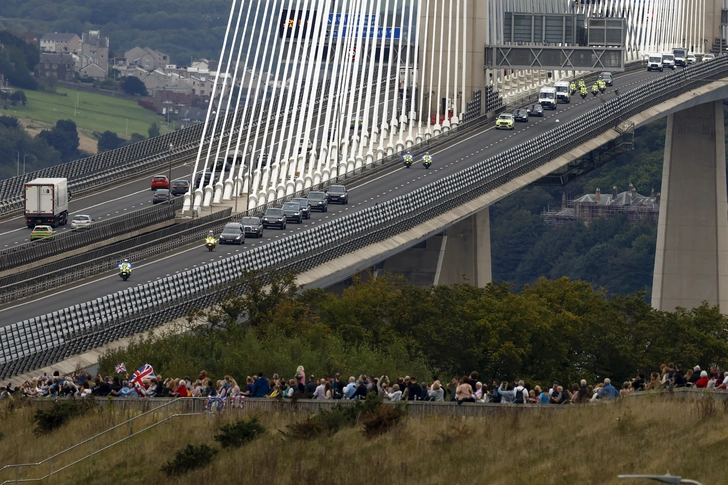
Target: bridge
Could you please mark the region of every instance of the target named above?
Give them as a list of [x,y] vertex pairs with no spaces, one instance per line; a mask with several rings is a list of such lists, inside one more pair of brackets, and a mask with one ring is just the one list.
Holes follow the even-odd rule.
[[[235,280],[242,270],[284,267],[300,270],[302,284],[327,286],[447,230],[448,241],[437,254],[438,282],[457,281],[464,272],[480,286],[490,281],[487,206],[618,137],[625,131],[665,116],[669,120],[653,301],[658,308],[691,307],[703,300],[724,304],[726,216],[724,132],[721,100],[727,97],[728,58],[722,57],[672,72],[646,72],[641,63],[644,53],[684,46],[699,55],[706,50],[705,36],[721,38],[720,5],[702,0],[631,2],[623,0],[593,1],[587,4],[552,0],[530,1],[361,0],[351,3],[326,0],[314,16],[310,0],[274,0],[265,2],[233,2],[220,60],[218,111],[202,125],[62,166],[0,182],[1,213],[11,216],[17,210],[23,183],[36,176],[68,176],[75,195],[72,212],[94,212],[110,218],[149,203],[148,174],[169,171],[174,179],[207,170],[216,175],[195,185],[183,202],[183,212],[195,217],[238,205],[235,217],[260,211],[309,190],[344,182],[350,189],[350,202],[282,231],[266,231],[266,238],[207,254],[196,241],[137,264],[130,284],[108,272],[2,305],[0,315],[0,378],[31,370],[185,316],[191,309],[208,307],[221,296],[218,285]],[[615,77],[615,86],[605,94],[561,105],[541,120],[520,125],[508,132],[493,130],[492,117],[500,99],[517,105],[549,80],[588,75],[568,69],[511,71],[483,69],[482,46],[503,43],[497,20],[504,11],[535,11],[626,18],[625,72]],[[432,170],[402,168],[398,153],[406,149],[418,154],[430,149],[437,163]],[[17,217],[0,224],[0,246],[12,247],[24,232]],[[695,221],[681,211],[696,206],[711,218]],[[240,73],[250,89],[230,95]],[[268,26],[275,35],[259,35],[254,26]],[[220,157],[233,166],[215,172]],[[236,291],[245,291],[244,282],[237,282]]]

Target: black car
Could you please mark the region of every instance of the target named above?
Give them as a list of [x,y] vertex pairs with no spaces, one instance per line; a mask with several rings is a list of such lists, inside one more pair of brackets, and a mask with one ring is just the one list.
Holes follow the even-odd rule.
[[613,78],[612,73],[608,72],[603,72],[599,74],[598,79],[603,81],[605,82],[607,86],[613,86]]
[[312,211],[313,210],[318,210],[322,212],[327,212],[328,208],[328,200],[326,194],[323,192],[309,192],[307,199]]
[[290,221],[295,222],[299,224],[303,222],[303,215],[300,204],[296,202],[287,202],[283,204],[282,209],[286,217],[286,221]]
[[189,184],[188,180],[174,180],[171,185],[171,194],[174,196],[183,195],[189,191]]
[[514,120],[517,122],[528,122],[529,114],[527,110],[525,109],[516,109],[513,113]]
[[282,209],[274,208],[270,208],[266,210],[266,211],[262,219],[262,223],[264,228],[273,227],[277,227],[281,229],[286,229],[286,216]]
[[342,185],[331,185],[325,194],[329,203],[337,203],[348,204],[348,193],[346,187]]
[[543,107],[539,104],[533,104],[528,107],[527,110],[529,116],[536,116],[543,117],[544,113]]
[[245,232],[242,224],[230,222],[225,225],[219,239],[219,244],[237,244],[239,245],[244,244]]
[[297,203],[300,205],[301,209],[304,219],[310,219],[311,217],[311,209],[307,198],[295,198],[290,201],[293,202]]
[[263,225],[261,219],[257,217],[243,217],[239,223],[244,226],[244,234],[246,237],[249,236],[259,238],[263,236]]
[[[209,185],[212,176],[212,172],[208,171],[204,171],[206,172],[199,172],[196,174],[195,181],[195,187],[198,188]],[[202,185],[201,186],[200,182],[203,181]]]

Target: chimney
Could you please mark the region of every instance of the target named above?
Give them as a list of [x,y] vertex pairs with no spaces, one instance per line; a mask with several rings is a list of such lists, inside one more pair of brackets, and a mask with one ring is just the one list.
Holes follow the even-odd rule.
[[616,198],[618,194],[618,190],[616,184],[614,187],[613,185],[613,190],[612,194],[613,196],[613,200],[616,199]]
[[597,188],[596,191],[595,195],[595,199],[597,203],[600,202],[601,196],[600,188]]

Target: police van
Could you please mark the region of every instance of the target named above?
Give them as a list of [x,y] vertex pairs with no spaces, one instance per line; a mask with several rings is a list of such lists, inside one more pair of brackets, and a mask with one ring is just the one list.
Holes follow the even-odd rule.
[[554,83],[554,87],[556,91],[557,101],[564,103],[570,103],[570,83],[567,81],[559,81]]
[[557,101],[556,88],[552,87],[544,87],[540,90],[539,97],[539,104],[545,109],[557,109]]

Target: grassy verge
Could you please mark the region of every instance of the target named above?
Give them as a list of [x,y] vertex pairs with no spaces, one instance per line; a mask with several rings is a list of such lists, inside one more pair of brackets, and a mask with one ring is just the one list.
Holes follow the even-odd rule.
[[[149,126],[154,122],[162,123],[163,117],[141,107],[133,101],[105,96],[98,94],[76,91],[64,88],[57,88],[57,94],[33,91],[25,91],[28,99],[27,106],[10,107],[2,113],[53,125],[60,119],[70,119],[76,123],[80,131],[88,135],[94,132],[112,131],[123,137],[128,137],[133,133],[137,133],[147,136]],[[75,109],[78,100],[78,110]]]
[[[266,431],[253,445],[235,449],[221,449],[207,468],[192,471],[174,480],[180,484],[211,483],[234,483],[244,476],[244,483],[298,484],[302,483],[364,485],[376,480],[399,484],[437,484],[481,481],[492,484],[534,483],[545,484],[625,484],[615,476],[628,473],[675,474],[707,484],[727,483],[728,471],[721,465],[728,457],[727,435],[728,415],[719,403],[710,413],[701,404],[657,399],[626,400],[617,404],[567,408],[557,413],[501,412],[485,418],[408,418],[391,431],[371,440],[363,436],[360,428],[346,428],[332,436],[300,441],[287,439],[279,432],[292,422],[305,419],[305,415],[261,415],[260,420]],[[140,484],[166,483],[166,477],[159,468],[187,444],[216,446],[213,437],[221,425],[232,423],[241,416],[230,410],[223,418],[185,417],[156,428],[104,453],[95,460],[74,466],[72,474],[58,476],[49,483],[72,483],[115,484],[126,478]],[[49,436],[35,436],[32,431],[32,409],[21,408],[8,412],[4,405],[0,410],[0,453],[4,463],[35,462],[125,418],[121,413],[98,412],[77,419]]]

